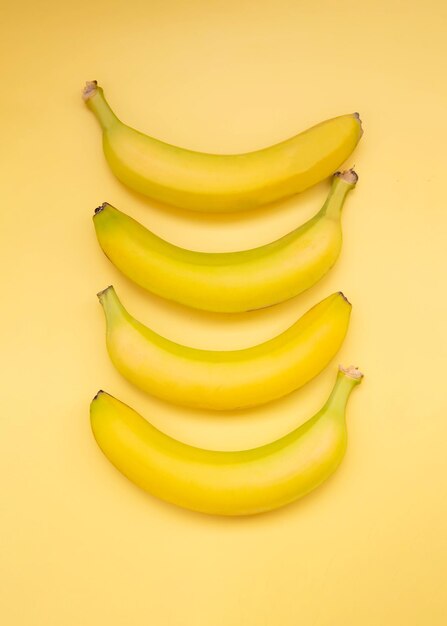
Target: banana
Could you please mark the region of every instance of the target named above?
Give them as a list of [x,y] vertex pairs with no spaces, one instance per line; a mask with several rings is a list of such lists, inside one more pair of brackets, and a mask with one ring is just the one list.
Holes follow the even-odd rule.
[[130,217],[105,202],[95,210],[94,223],[98,240],[106,256],[128,277],[139,285],[158,295],[191,307],[218,312],[241,312],[266,307],[283,301],[297,295],[317,282],[333,266],[340,252],[342,240],[340,217],[346,194],[355,186],[358,176],[352,169],[335,175],[330,193],[322,208],[313,218],[284,237],[267,245],[245,251],[226,253],[206,253],[187,250],[173,245],[161,239]]
[[358,113],[343,115],[323,122],[287,140],[267,148],[252,152],[234,155],[207,154],[174,146],[148,136],[122,123],[116,116],[105,99],[103,91],[96,81],[88,81],[83,92],[83,99],[96,116],[103,130],[103,147],[106,158],[113,172],[120,181],[137,192],[168,204],[192,210],[212,212],[228,212],[250,209],[300,192],[329,176],[350,156],[363,133]]
[[270,340],[250,348],[232,351],[208,351],[177,344],[159,335],[136,320],[125,310],[112,286],[97,294],[105,314],[107,327],[106,338],[108,352],[115,367],[124,377],[141,389],[171,403],[191,407],[215,410],[228,410],[259,405],[281,397],[300,387],[317,375],[329,362],[339,349],[347,331],[352,306],[341,292],[334,293],[312,308],[283,333]]
[[340,368],[332,393],[322,409],[302,425],[287,435],[267,445],[243,451],[213,451],[189,446],[162,433],[131,408],[103,391],[98,392],[90,406],[91,426],[97,443],[110,462],[135,484],[157,497],[185,508],[209,514],[233,516],[257,514],[281,507],[305,495],[325,481],[336,469],[344,456],[347,440],[345,412],[350,393],[361,380],[363,375],[358,368]]

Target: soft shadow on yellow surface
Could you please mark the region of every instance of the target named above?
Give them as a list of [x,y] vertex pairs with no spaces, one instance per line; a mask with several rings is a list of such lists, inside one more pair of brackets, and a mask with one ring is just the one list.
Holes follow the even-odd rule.
[[[445,145],[447,139],[445,65],[445,4],[435,0],[426,3],[366,0],[356,5],[332,2],[181,0],[98,0],[64,3],[23,1],[3,7],[0,28],[2,138],[0,150],[2,205],[0,234],[2,383],[0,429],[0,615],[7,626],[78,626],[82,624],[181,626],[422,626],[445,626],[447,616],[443,591],[447,574],[446,495],[447,482],[445,377],[446,365]],[[193,149],[229,153],[249,151],[275,143],[329,117],[359,110],[366,134],[345,167],[355,165],[361,179],[343,209],[344,244],[339,262],[321,282],[297,298],[273,308],[236,316],[206,314],[164,301],[134,286],[112,266],[98,247],[92,223],[93,207],[107,200],[173,243],[199,250],[236,250],[260,245],[283,235],[318,212],[329,188],[329,180],[298,196],[253,212],[225,216],[193,214],[157,204],[127,190],[111,174],[103,157],[98,124],[79,96],[85,81],[96,78],[103,86],[111,105],[126,123],[163,140]],[[140,491],[117,472],[100,452],[89,429],[89,402],[100,387],[137,409],[160,429],[193,445],[230,449],[255,446],[287,433],[321,407],[331,388],[338,362],[361,366],[366,379],[354,393],[348,409],[349,450],[338,472],[323,486],[299,502],[274,513],[245,519],[213,518],[176,509]],[[106,354],[104,319],[95,294],[112,282],[131,314],[171,339],[199,347],[234,348],[255,344],[281,332],[313,304],[341,289],[353,304],[351,327],[338,356],[319,377],[289,397],[255,410],[217,415],[169,406],[136,390],[116,373]]]

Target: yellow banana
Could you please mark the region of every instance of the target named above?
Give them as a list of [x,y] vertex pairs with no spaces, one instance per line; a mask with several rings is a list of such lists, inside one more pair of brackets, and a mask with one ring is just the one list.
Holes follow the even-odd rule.
[[192,210],[216,212],[226,212],[250,209],[300,192],[329,176],[350,156],[362,134],[361,122],[357,113],[340,116],[323,122],[287,140],[262,150],[236,155],[222,155],[202,153],[177,147],[150,137],[122,123],[116,116],[105,99],[103,91],[96,81],[86,82],[83,98],[98,119],[103,131],[103,147],[106,158],[113,172],[122,183],[144,195],[172,205]]
[[262,404],[283,396],[300,387],[322,371],[339,349],[347,330],[352,306],[340,291],[331,295],[312,308],[283,333],[268,341],[246,349],[230,351],[207,351],[177,344],[159,335],[130,316],[119,300],[114,289],[110,287],[97,294],[105,312],[107,327],[106,338],[108,351],[114,365],[123,376],[138,387],[166,401],[185,406],[215,410],[229,410]]
[[95,210],[94,223],[98,240],[107,257],[127,276],[139,285],[160,296],[195,308],[221,312],[240,312],[266,307],[283,301],[297,295],[317,282],[334,264],[340,252],[342,240],[340,216],[345,197],[357,180],[357,175],[352,169],[335,175],[330,193],[323,207],[312,219],[282,238],[269,244],[249,250],[229,253],[206,253],[186,250],[164,241],[127,215],[105,202]]
[[356,367],[340,368],[332,393],[323,408],[305,423],[287,435],[267,445],[245,451],[212,451],[189,446],[162,433],[132,409],[103,391],[98,392],[90,407],[91,425],[95,439],[107,458],[130,480],[153,495],[182,507],[209,514],[234,516],[257,514],[283,506],[303,496],[318,486],[334,472],[344,456],[347,440],[345,413],[347,402],[352,389],[360,382],[363,375]]

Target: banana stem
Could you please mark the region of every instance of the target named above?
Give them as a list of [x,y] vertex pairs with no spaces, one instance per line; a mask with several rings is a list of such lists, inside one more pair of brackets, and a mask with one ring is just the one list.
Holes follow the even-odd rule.
[[108,104],[104,96],[103,89],[97,85],[97,81],[87,81],[82,96],[87,105],[97,118],[103,130],[107,130],[112,126],[119,121],[117,117]]
[[344,414],[348,399],[352,391],[361,381],[363,377],[363,373],[357,368],[353,366],[350,366],[346,368],[339,366],[339,372],[333,389],[326,403],[326,407],[342,415]]
[[126,313],[112,285],[107,287],[107,288],[99,292],[97,296],[104,310],[106,316],[106,320],[115,316],[123,317]]
[[358,174],[352,169],[341,172],[336,172],[333,178],[332,187],[327,199],[321,210],[327,217],[331,217],[334,219],[339,219],[344,202],[349,191],[354,188],[358,180]]

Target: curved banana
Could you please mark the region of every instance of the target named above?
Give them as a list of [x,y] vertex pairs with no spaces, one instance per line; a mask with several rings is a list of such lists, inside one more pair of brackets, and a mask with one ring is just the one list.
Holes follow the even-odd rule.
[[333,266],[340,252],[342,240],[340,214],[347,192],[356,185],[357,175],[352,169],[335,175],[330,193],[321,210],[310,220],[287,235],[269,244],[246,251],[223,253],[206,253],[186,250],[166,242],[145,228],[132,218],[106,203],[95,209],[94,223],[98,240],[107,257],[127,276],[136,283],[160,296],[196,308],[219,312],[240,312],[266,307],[283,301],[297,295],[317,282]]
[[157,497],[182,507],[204,513],[231,516],[257,514],[283,506],[305,495],[326,480],[336,469],[344,456],[347,440],[345,413],[347,402],[352,389],[360,382],[363,375],[356,367],[340,368],[331,396],[320,411],[305,423],[287,435],[269,444],[249,450],[224,452],[207,450],[187,445],[162,433],[132,409],[103,391],[98,392],[90,407],[91,425],[95,439],[105,455],[124,475],[137,485]]
[[109,354],[114,365],[123,376],[142,390],[169,402],[185,406],[215,410],[229,410],[262,404],[286,395],[312,379],[326,366],[339,349],[346,333],[350,317],[351,305],[340,291],[331,295],[315,306],[283,333],[268,341],[246,349],[230,351],[206,351],[177,344],[159,335],[130,316],[119,300],[114,289],[110,287],[97,294],[105,312],[107,327],[106,340]]
[[253,152],[235,155],[206,154],[177,147],[152,138],[122,123],[113,112],[104,97],[103,89],[95,81],[88,81],[82,96],[98,119],[103,131],[103,147],[106,158],[113,172],[122,183],[142,194],[171,205],[192,210],[215,212],[228,212],[249,209],[283,198],[304,190],[329,176],[350,156],[362,134],[361,122],[357,113],[340,116],[323,122],[287,140],[264,149]]

